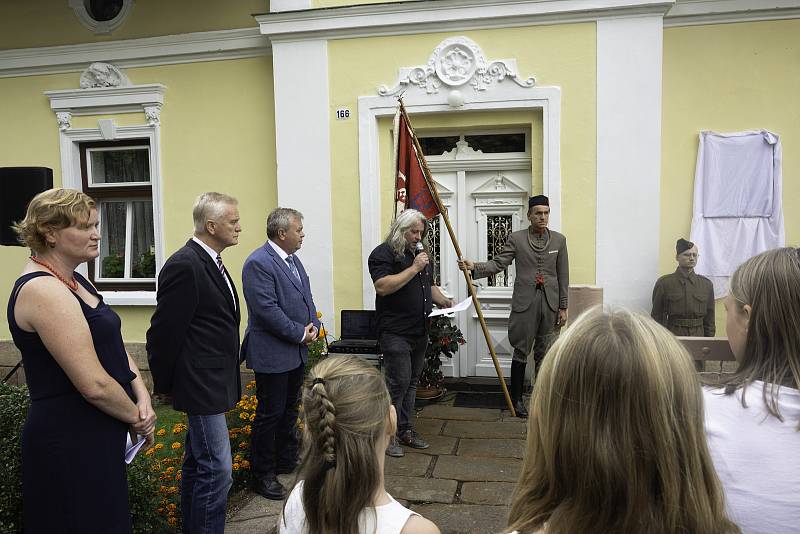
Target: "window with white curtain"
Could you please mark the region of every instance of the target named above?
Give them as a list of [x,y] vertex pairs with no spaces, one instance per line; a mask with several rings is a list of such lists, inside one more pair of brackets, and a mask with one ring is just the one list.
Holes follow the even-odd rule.
[[89,263],[89,278],[98,288],[104,290],[155,290],[156,260],[150,148],[148,139],[131,139],[122,141],[80,143],[81,169],[84,192],[92,196],[97,203],[101,237],[100,254],[94,261]]

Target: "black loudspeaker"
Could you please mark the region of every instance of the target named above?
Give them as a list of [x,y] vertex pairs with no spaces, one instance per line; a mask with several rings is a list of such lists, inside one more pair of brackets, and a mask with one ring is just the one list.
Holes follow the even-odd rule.
[[24,217],[29,203],[35,195],[53,187],[53,170],[45,167],[0,167],[0,245],[21,246],[17,239],[17,235],[10,226],[16,222],[21,221]]

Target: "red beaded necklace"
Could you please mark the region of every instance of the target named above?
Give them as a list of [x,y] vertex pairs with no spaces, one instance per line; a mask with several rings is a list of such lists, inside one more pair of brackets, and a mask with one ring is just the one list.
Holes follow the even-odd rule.
[[41,260],[34,256],[31,256],[30,259],[35,263],[45,268],[58,278],[64,284],[73,291],[77,291],[78,287],[78,283],[73,274],[71,280],[67,280],[56,271],[55,268],[45,261]]

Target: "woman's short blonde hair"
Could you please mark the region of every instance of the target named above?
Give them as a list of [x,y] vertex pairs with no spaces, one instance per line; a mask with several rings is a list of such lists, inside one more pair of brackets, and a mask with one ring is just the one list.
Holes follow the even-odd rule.
[[51,231],[63,229],[88,220],[92,211],[96,206],[95,201],[89,196],[79,191],[60,188],[55,188],[41,192],[34,197],[29,204],[24,219],[14,224],[13,229],[17,233],[20,242],[35,252],[42,252],[47,247],[46,234]]

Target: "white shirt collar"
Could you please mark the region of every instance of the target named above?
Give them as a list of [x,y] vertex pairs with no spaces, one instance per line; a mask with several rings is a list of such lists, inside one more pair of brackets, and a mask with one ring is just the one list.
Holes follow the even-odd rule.
[[275,243],[272,240],[268,240],[268,243],[284,262],[286,260],[289,255],[281,248]]
[[195,236],[192,236],[192,240],[196,243],[200,245],[209,255],[216,264],[216,260],[218,253],[210,247]]

